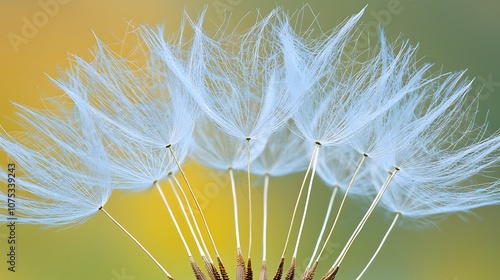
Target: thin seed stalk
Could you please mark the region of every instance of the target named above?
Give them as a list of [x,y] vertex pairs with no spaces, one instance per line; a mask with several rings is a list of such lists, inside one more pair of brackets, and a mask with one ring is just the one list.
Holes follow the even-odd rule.
[[228,172],[230,177],[232,194],[233,200],[233,208],[235,228],[236,242],[237,256],[236,279],[239,280],[244,280],[245,276],[245,264],[242,253],[241,249],[240,238],[239,226],[238,207],[235,182],[233,169],[229,168]]
[[204,239],[193,211],[188,198],[186,194],[176,177],[171,175],[170,177],[175,183],[177,188],[180,192],[181,193],[185,203],[188,207],[189,212],[194,225],[200,241],[202,245],[207,258],[210,263],[214,264],[212,259],[210,256],[209,251],[207,247]]
[[248,260],[247,269],[245,275],[245,279],[250,280],[252,279],[253,273],[251,263],[252,236],[253,230],[252,226],[253,224],[253,219],[252,202],[251,179],[251,172],[250,168],[251,160],[250,162],[251,155],[250,142],[251,138],[249,136],[247,139],[246,137],[247,143],[247,176],[248,194],[249,216],[249,227]]
[[132,235],[119,223],[102,207],[98,209],[103,212],[113,223],[117,226],[127,235],[148,255],[153,261],[162,271],[167,277],[170,280],[174,280],[174,279],[167,271],[152,255],[136,238]]
[[320,144],[316,142],[316,152],[313,156],[313,162],[311,175],[309,181],[306,197],[305,201],[303,214],[301,220],[297,237],[295,246],[294,251],[292,255],[292,262],[287,273],[286,280],[293,280],[295,275],[296,263],[296,259],[298,252],[299,244],[300,246],[301,237],[308,210],[309,203],[315,174],[316,172],[317,160],[318,160]]
[[[213,271],[213,264],[207,256],[202,248],[191,222],[180,196],[170,174],[168,177],[168,180],[170,184],[176,198],[178,202],[189,229],[198,249],[204,263],[205,268],[211,280],[217,280],[217,276]],[[186,207],[190,207],[189,203]],[[192,221],[195,223],[197,221]]]
[[238,206],[236,191],[235,181],[234,177],[234,173],[232,168],[229,168],[228,170],[230,178],[232,195],[233,201],[233,209],[234,217],[236,241],[236,246],[237,248],[241,248],[240,237],[239,227]]
[[364,162],[368,156],[367,154],[363,154],[362,158],[357,167],[350,181],[342,200],[331,228],[325,240],[316,260],[319,264],[319,261],[332,235],[340,215],[342,209],[348,194],[359,172]]
[[322,240],[331,212],[336,194],[338,192],[339,186],[335,186],[333,189],[325,216],[324,221],[313,252],[311,256],[310,261],[307,266],[302,276],[301,275],[301,280],[312,280],[318,265],[318,262],[314,262],[314,260]]
[[213,247],[213,248],[218,259],[219,265],[219,267],[222,263],[221,259],[214,240],[207,222],[203,212],[200,205],[188,180],[187,177],[184,172],[170,144],[165,147],[169,149],[179,171],[185,182],[198,210],[200,214],[206,230]]
[[314,154],[314,159],[313,163],[311,176],[310,179],[305,202],[304,209],[301,221],[297,238],[296,243],[293,254],[293,256],[294,260],[297,256],[302,233],[308,210],[308,207],[310,199],[311,192],[315,174],[316,172],[317,160],[318,160],[320,144],[317,144],[317,150],[315,156]]
[[[158,190],[165,205],[173,222],[178,233],[187,252],[194,275],[197,280],[206,280],[206,277],[196,263],[191,253],[188,245],[182,232],[175,216],[162,190],[158,182],[155,180],[155,185]],[[175,189],[173,185],[171,180],[169,180],[177,198],[180,203],[180,198]],[[181,207],[185,216],[186,220],[189,222],[187,218],[187,214],[185,212],[184,208],[181,202]],[[194,230],[190,226],[191,231]],[[202,252],[202,256],[206,256],[203,254]],[[199,246],[198,242],[196,242],[198,245]],[[201,250],[201,247],[198,248]]]
[[307,178],[311,169],[314,159],[315,156],[318,150],[318,145],[315,145],[315,148],[312,154],[310,162],[303,179],[301,187],[295,204],[290,223],[285,241],[284,247],[279,265],[274,277],[273,280],[280,280],[282,276],[286,250],[287,250],[288,244],[293,226],[294,222],[301,196],[305,186]]
[[[187,224],[193,238],[200,254],[203,258],[205,255],[205,253],[201,247],[201,245],[196,234],[195,235],[194,229],[190,220],[190,219],[187,214],[186,210],[182,201],[171,178],[169,175],[168,180],[176,198],[179,204],[181,211],[182,212]],[[161,192],[160,186],[156,186],[158,187],[160,192]],[[164,196],[162,192],[162,194],[162,199]]]
[[384,244],[387,238],[391,232],[395,225],[398,219],[401,215],[398,211],[395,216],[390,226],[384,236],[375,252],[372,256],[367,264],[361,272],[356,279],[357,280],[359,280],[364,274],[380,251]]
[[159,192],[162,199],[165,205],[174,224],[177,231],[186,250],[189,257],[192,257],[192,255],[188,245],[181,230],[170,206],[158,182],[156,181],[154,182],[155,186]]
[[377,194],[369,208],[362,219],[349,239],[332,267],[332,269],[338,270],[349,249],[360,232],[371,214],[387,189],[390,183],[399,170],[400,169],[396,167],[394,171],[390,174],[388,178],[382,187]]
[[263,234],[262,238],[263,242],[263,247],[262,249],[263,253],[261,269],[259,277],[259,280],[267,280],[267,265],[266,261],[267,255],[267,229],[268,207],[268,202],[269,180],[269,174],[266,173],[264,178],[263,211]]

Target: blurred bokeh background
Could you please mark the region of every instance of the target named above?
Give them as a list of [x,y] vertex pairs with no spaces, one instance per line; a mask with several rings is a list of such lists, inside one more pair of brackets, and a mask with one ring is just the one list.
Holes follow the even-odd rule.
[[[68,66],[68,53],[91,59],[90,49],[95,41],[92,31],[105,42],[115,42],[124,36],[129,21],[136,23],[164,24],[168,33],[177,31],[184,8],[194,17],[207,5],[207,19],[217,23],[222,21],[224,11],[232,13],[234,20],[258,10],[265,14],[278,4],[291,12],[303,6],[301,1],[228,0],[188,1],[155,0],[135,1],[105,0],[48,0],[30,1],[2,0],[0,4],[0,124],[8,131],[16,131],[14,108],[10,100],[37,107],[43,106],[40,98],[62,93],[48,80],[47,75],[57,77],[57,67]],[[468,70],[468,75],[476,78],[471,96],[481,91],[480,122],[488,116],[490,133],[500,128],[500,20],[498,16],[500,2],[492,0],[439,0],[375,0],[370,2],[362,21],[369,26],[383,25],[390,38],[401,36],[421,45],[419,54],[426,62],[432,62],[447,71]],[[21,224],[17,229],[17,264],[15,273],[7,271],[7,227],[0,227],[0,279],[16,280],[103,279],[119,280],[166,279],[158,269],[137,246],[103,215],[98,214],[83,225],[65,230],[49,229]],[[378,257],[365,275],[365,279],[424,279],[429,280],[500,279],[500,207],[487,207],[476,211],[465,220],[454,215],[430,228],[412,230],[396,228]],[[179,239],[157,193],[132,194],[115,193],[106,209],[144,244],[176,279],[192,279],[189,263]],[[199,193],[226,265],[232,276],[235,268],[235,249],[229,183],[226,175],[189,163],[186,168]],[[271,180],[271,207],[270,243],[268,263],[272,274],[278,262],[292,206],[301,174]],[[353,279],[368,260],[390,223],[381,212],[376,212],[346,258],[337,279]],[[330,29],[365,6],[369,1],[325,0],[310,0],[309,5],[319,14],[318,19],[323,29]],[[314,245],[330,190],[319,183],[313,194],[313,206],[298,259],[300,266]],[[352,202],[341,222],[337,236],[330,247],[327,260],[321,264],[321,272],[331,265],[341,244],[348,236],[362,215],[363,208]],[[253,255],[255,266],[260,266],[260,225],[257,225]],[[0,160],[1,168],[6,168],[8,159],[2,154]],[[257,186],[255,199],[259,208],[261,187]],[[376,33],[367,34],[372,39],[376,39]],[[2,179],[0,187],[7,188]]]

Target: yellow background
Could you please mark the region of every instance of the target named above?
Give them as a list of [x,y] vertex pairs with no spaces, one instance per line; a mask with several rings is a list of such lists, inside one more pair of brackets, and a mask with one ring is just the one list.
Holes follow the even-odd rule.
[[[56,11],[43,22],[43,10],[38,1],[2,0],[0,4],[0,123],[8,132],[17,129],[9,118],[16,119],[10,101],[41,107],[41,97],[60,93],[48,80],[46,74],[57,77],[57,66],[66,66],[68,52],[91,59],[88,49],[94,44],[93,30],[104,42],[114,42],[123,37],[128,21],[154,24],[165,23],[167,32],[177,30],[184,7],[192,15],[196,15],[204,6],[208,6],[208,19],[220,22],[219,10],[224,5],[236,19],[259,8],[264,14],[277,4],[272,1],[230,0],[188,1],[184,2],[160,0],[134,1],[61,0]],[[449,72],[468,68],[468,76],[477,77],[475,88],[484,86],[481,96],[480,121],[489,112],[490,132],[500,128],[500,21],[498,16],[500,2],[491,0],[470,1],[466,0],[446,1],[377,0],[370,2],[362,21],[374,26],[378,22],[385,26],[389,35],[394,38],[401,33],[413,43],[420,42],[420,56]],[[17,273],[7,272],[5,227],[0,228],[0,279],[46,280],[71,279],[165,279],[159,270],[132,241],[100,213],[81,226],[61,231],[26,225],[18,226]],[[427,279],[432,280],[499,279],[500,271],[500,207],[489,207],[475,211],[478,217],[472,217],[466,222],[454,216],[430,229],[412,231],[397,227],[364,279]],[[108,211],[142,242],[158,259],[176,279],[192,279],[185,252],[157,193],[153,191],[142,194],[114,194],[107,206]],[[234,237],[228,181],[224,175],[191,164],[186,167],[190,176],[204,198],[205,209],[227,268],[234,275]],[[269,256],[270,274],[274,271],[283,243],[283,239],[293,202],[294,195],[300,175],[271,180],[271,215]],[[390,222],[377,212],[353,247],[340,271],[338,279],[353,279],[368,260]],[[315,12],[320,12],[319,21],[324,29],[330,29],[366,5],[368,1],[308,1]],[[329,190],[320,184],[315,190],[313,211],[308,222],[304,240],[298,259],[302,262],[314,243],[314,232],[320,225]],[[351,203],[338,231],[337,242],[342,243],[360,218],[363,208]],[[9,32],[22,36],[23,17],[32,23],[34,14],[40,24],[17,49],[9,40]],[[255,268],[260,266],[260,227],[256,226],[256,237],[253,254]],[[302,2],[275,1],[286,9],[293,10],[301,7]],[[322,266],[322,271],[333,262],[335,250]],[[8,160],[1,154],[0,163],[4,169]],[[255,197],[259,208],[260,190],[258,186]],[[242,240],[246,255],[246,236]],[[241,230],[247,230],[244,222]]]

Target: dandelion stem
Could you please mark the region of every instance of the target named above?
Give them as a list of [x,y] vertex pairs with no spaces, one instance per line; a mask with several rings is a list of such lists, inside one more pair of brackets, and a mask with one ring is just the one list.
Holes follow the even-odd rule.
[[263,242],[263,255],[262,260],[266,262],[266,257],[267,253],[266,248],[267,250],[267,227],[268,221],[267,223],[268,217],[268,201],[269,181],[269,174],[266,173],[264,179],[264,183],[263,204],[263,238],[262,236]]
[[304,209],[298,234],[296,243],[293,254],[293,258],[297,257],[298,250],[303,229],[307,213],[313,182],[316,169],[319,152],[320,145],[317,144],[317,150],[315,155],[314,156],[314,160],[312,168],[312,171],[310,179],[305,202]]
[[[187,213],[183,202],[180,197],[177,190],[177,186],[172,179],[173,175],[169,174],[168,179],[169,182],[178,202],[184,217],[187,223],[192,236],[193,237],[205,266],[206,269],[211,280],[219,280],[220,276],[217,271],[211,259],[207,256],[205,252],[202,248],[198,239],[202,239],[201,233],[200,236],[196,235],[191,222],[190,218]],[[185,202],[189,209],[191,210],[189,203],[184,195]],[[193,223],[197,223],[192,215]],[[199,234],[199,229],[198,232]]]
[[[213,262],[204,239],[194,215],[193,210],[189,203],[189,200],[176,177],[169,173],[168,179],[172,187],[183,212],[186,220],[190,229],[197,246],[200,251],[201,256],[209,277],[213,280],[221,280],[220,274],[215,267],[214,262]],[[192,220],[196,230],[197,236],[193,231],[190,221],[186,214],[182,203],[176,190],[177,189],[180,191],[189,211]],[[198,241],[200,241],[204,249],[200,249]],[[173,186],[175,182],[175,187]]]
[[207,222],[200,205],[188,180],[182,168],[175,155],[171,146],[172,145],[169,145],[165,146],[169,149],[181,174],[189,190],[191,195],[200,214],[205,227],[217,257],[220,259],[220,255],[219,254],[214,240],[212,236]]
[[125,233],[143,250],[155,263],[170,280],[174,280],[174,279],[166,270],[152,255],[137,239],[133,236],[119,223],[102,207],[98,210],[100,210],[116,225]]
[[[194,260],[194,259],[187,243],[173,212],[160,186],[158,182],[156,181],[155,180],[155,185],[159,192],[173,222],[180,237],[189,257],[191,265],[192,268],[194,273],[197,280],[203,280],[207,278],[203,275],[203,274],[198,266]],[[176,192],[177,199],[179,200],[179,196]],[[173,185],[170,179],[169,181],[173,188]],[[181,203],[181,208],[183,208],[183,206]],[[188,219],[187,222],[189,223]],[[202,256],[204,255],[203,253]]]
[[298,207],[299,202],[305,185],[306,180],[310,171],[312,165],[316,154],[318,149],[318,146],[316,145],[312,155],[311,158],[309,165],[307,169],[297,198],[292,215],[291,221],[289,227],[284,247],[282,254],[282,259],[284,259],[289,240],[295,217]]
[[210,240],[216,256],[219,267],[221,273],[222,279],[227,280],[229,279],[221,258],[218,251],[214,240],[210,230],[207,222],[200,205],[188,180],[172,148],[170,144],[166,146],[170,151],[180,173],[187,186],[195,204],[201,216],[204,225]]
[[[197,236],[195,233],[191,223],[190,219],[187,214],[184,204],[181,199],[176,188],[174,183],[171,178],[171,175],[167,177],[176,198],[179,203],[180,208],[187,223],[189,229],[194,240],[196,244],[200,254],[202,257],[205,256],[205,253],[201,247]],[[162,189],[158,186],[159,190],[161,190]],[[162,197],[164,197],[163,194]]]
[[262,238],[263,242],[263,249],[262,247],[263,253],[261,271],[260,273],[259,280],[267,280],[267,266],[266,259],[267,253],[266,248],[267,250],[267,235],[268,205],[268,201],[269,179],[269,175],[270,174],[266,173],[264,179],[263,202],[263,234]]
[[253,227],[252,229],[252,226],[253,222],[252,217],[252,201],[251,180],[250,165],[251,161],[250,160],[251,156],[250,143],[251,138],[249,136],[247,139],[246,137],[247,143],[247,171],[248,193],[249,215],[249,235],[248,252],[248,256],[247,269],[245,275],[246,279],[252,279],[253,271],[252,272],[251,261],[252,238]]
[[321,147],[319,143],[316,143],[316,147],[315,152],[313,156],[313,162],[311,176],[309,182],[305,201],[303,214],[301,220],[297,237],[295,246],[294,251],[292,255],[292,261],[289,269],[287,273],[286,280],[293,280],[295,275],[296,263],[296,259],[303,229],[303,228],[307,214],[310,198],[314,176],[316,171],[317,161],[319,154],[319,148]]
[[190,213],[191,218],[195,227],[197,233],[201,242],[203,249],[206,254],[206,256],[211,263],[213,263],[213,261],[211,257],[210,256],[209,251],[207,247],[200,229],[197,222],[191,206],[190,207],[189,199],[188,199],[186,194],[180,184],[176,177],[172,175],[169,176],[170,181],[172,178],[177,188],[181,193],[183,197],[185,204],[189,207],[187,207]]
[[340,215],[342,209],[348,194],[358,173],[367,157],[367,155],[363,154],[362,158],[357,167],[351,179],[344,195],[331,228],[330,229],[329,233],[326,238],[321,250],[316,259],[316,263],[319,263],[320,258],[325,250],[328,243],[334,230]]
[[377,194],[369,208],[362,219],[349,239],[345,245],[339,256],[331,268],[332,269],[340,267],[340,266],[348,251],[357,236],[380,200],[388,187],[390,183],[399,170],[398,168],[394,168],[396,169],[389,175],[387,180]]
[[304,211],[302,214],[302,218],[300,222],[299,231],[297,235],[297,239],[295,243],[295,247],[292,255],[292,259],[287,273],[285,277],[286,280],[291,280],[295,277],[295,273],[297,253],[299,246],[303,228],[307,213],[307,209],[309,205],[309,199],[311,195],[312,184],[316,167],[319,151],[320,146],[322,145],[316,142],[311,160],[308,167],[300,188],[299,195],[295,204],[294,212],[292,215],[292,221],[290,225],[290,229],[292,228],[293,222],[298,205],[301,196],[306,183],[307,177],[312,165],[312,170],[311,177],[309,181],[309,185],[307,191],[306,200],[304,206]]
[[241,248],[240,239],[239,227],[238,208],[237,198],[236,193],[236,189],[234,177],[234,173],[232,168],[228,169],[231,183],[232,196],[233,198],[234,218],[235,222],[236,242],[237,248]]
[[241,251],[240,236],[239,227],[238,206],[236,193],[236,189],[234,177],[234,173],[232,168],[229,168],[228,172],[230,177],[232,194],[233,198],[233,202],[235,227],[237,251],[237,258],[236,279],[239,280],[243,280],[244,278],[245,265]]
[[355,280],[359,280],[363,275],[371,264],[375,258],[378,254],[380,250],[383,246],[387,238],[391,232],[401,214],[398,211],[395,216],[390,226],[384,236],[375,252],[365,267]]
[[155,182],[155,186],[159,192],[162,199],[176,228],[189,257],[192,257],[192,255],[183,234],[181,230],[170,206],[158,182],[156,180]]
[[338,192],[339,186],[334,186],[333,191],[328,205],[323,224],[314,249],[309,262],[306,268],[302,277],[304,279],[312,279],[313,275],[310,275],[311,273],[314,274],[314,269],[310,271],[309,270],[312,266],[315,259],[315,257],[319,249],[320,244],[326,229],[327,223],[329,219],[333,205],[336,194]]

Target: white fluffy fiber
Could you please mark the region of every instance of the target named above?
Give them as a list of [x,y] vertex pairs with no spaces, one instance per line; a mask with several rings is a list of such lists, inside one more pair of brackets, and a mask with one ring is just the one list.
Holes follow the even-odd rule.
[[[0,147],[12,160],[16,165],[16,179],[15,216],[18,223],[26,223],[39,224],[50,226],[68,226],[81,223],[94,215],[107,201],[111,193],[109,167],[103,145],[93,132],[91,121],[83,115],[78,114],[73,111],[65,111],[66,115],[54,115],[52,111],[47,110],[39,111],[20,106],[23,127],[27,130],[15,138],[5,134],[0,135]],[[2,211],[0,216],[4,223],[8,217],[6,193],[2,190],[0,204]],[[2,169],[1,176],[7,179],[7,174]]]
[[14,138],[3,134],[1,145],[22,166],[27,177],[19,179],[20,188],[33,195],[20,202],[23,221],[58,225],[84,220],[108,199],[111,188],[143,190],[176,169],[167,148],[171,147],[181,162],[188,156],[215,169],[244,168],[246,138],[252,138],[252,168],[256,174],[282,175],[303,169],[302,155],[312,153],[300,143],[321,143],[318,174],[329,184],[345,184],[356,162],[351,159],[366,153],[369,158],[361,170],[362,178],[353,185],[353,193],[371,196],[391,169],[400,168],[381,203],[386,208],[413,217],[460,211],[499,202],[497,182],[495,177],[480,183],[470,179],[478,175],[485,178],[498,166],[500,138],[497,134],[486,136],[485,126],[474,126],[476,107],[465,103],[472,82],[462,73],[431,73],[431,66],[418,61],[416,48],[403,39],[393,44],[380,32],[379,43],[366,50],[359,50],[356,40],[362,11],[329,32],[313,30],[296,28],[296,19],[278,8],[266,16],[260,15],[252,27],[244,31],[230,30],[222,25],[215,34],[209,34],[203,27],[204,13],[196,20],[186,17],[177,36],[166,38],[162,27],[141,26],[130,32],[135,41],[129,53],[116,53],[98,40],[91,62],[73,55],[70,68],[61,72],[61,77],[53,80],[73,102],[73,110],[63,105],[57,111],[36,111],[19,106],[30,128],[28,134]]

